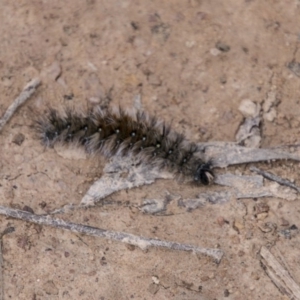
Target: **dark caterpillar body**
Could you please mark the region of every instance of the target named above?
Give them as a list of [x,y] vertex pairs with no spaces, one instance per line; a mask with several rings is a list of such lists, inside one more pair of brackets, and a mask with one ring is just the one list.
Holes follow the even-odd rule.
[[95,107],[93,110],[86,113],[80,113],[70,110],[60,113],[54,109],[50,109],[45,116],[38,121],[38,130],[41,135],[43,143],[47,146],[53,146],[56,142],[69,143],[76,143],[85,147],[87,153],[99,153],[109,157],[116,155],[124,156],[129,155],[137,156],[142,162],[156,167],[165,168],[179,175],[192,178],[196,183],[209,184],[213,179],[213,174],[211,170],[211,162],[205,162],[203,154],[194,143],[187,141],[181,134],[171,131],[170,127],[159,121],[154,117],[150,117],[143,112],[138,111],[134,114],[130,114],[119,108],[120,109],[114,111],[109,109],[103,110],[99,107]]

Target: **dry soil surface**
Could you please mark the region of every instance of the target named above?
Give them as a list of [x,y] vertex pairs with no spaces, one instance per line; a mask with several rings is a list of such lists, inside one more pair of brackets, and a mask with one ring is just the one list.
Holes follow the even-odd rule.
[[[101,177],[105,158],[66,158],[54,149],[45,149],[35,135],[33,120],[44,112],[46,105],[58,107],[71,103],[74,107],[85,107],[93,103],[104,103],[126,107],[141,105],[144,110],[172,124],[173,128],[194,141],[235,141],[235,135],[244,117],[238,110],[241,100],[248,99],[261,104],[272,94],[275,98],[274,107],[277,114],[261,123],[262,147],[298,143],[300,130],[299,89],[300,85],[299,70],[300,2],[296,0],[217,0],[153,1],[131,0],[15,1],[1,0],[0,5],[0,109],[1,115],[30,79],[41,75],[42,85],[31,99],[22,106],[1,133],[0,187],[1,205],[30,209],[40,215],[69,203],[78,203],[95,179]],[[151,248],[146,251],[119,243],[1,217],[1,230],[12,225],[16,231],[3,237],[4,283],[4,299],[265,299],[285,299],[261,267],[259,253],[261,246],[272,246],[284,258],[285,266],[296,281],[300,283],[300,265],[299,207],[298,201],[271,198],[238,200],[234,199],[224,204],[208,205],[190,212],[179,206],[175,200],[171,203],[168,215],[146,215],[136,208],[145,198],[164,198],[167,192],[183,199],[194,198],[202,191],[219,187],[195,187],[171,180],[160,180],[151,185],[114,194],[103,205],[58,216],[65,220],[113,230],[211,248],[220,247],[225,254],[220,264],[207,257],[181,252]],[[259,165],[283,177],[298,181],[298,163],[292,162]],[[247,166],[237,166],[229,171],[248,174]],[[288,236],[280,233],[290,228],[292,233]]]

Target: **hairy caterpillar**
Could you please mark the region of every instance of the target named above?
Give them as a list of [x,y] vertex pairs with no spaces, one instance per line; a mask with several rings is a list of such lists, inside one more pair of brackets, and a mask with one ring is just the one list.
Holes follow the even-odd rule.
[[50,108],[45,115],[37,121],[39,131],[43,144],[52,147],[56,142],[67,143],[75,143],[83,146],[88,153],[99,153],[109,157],[116,155],[124,156],[129,155],[134,155],[144,163],[161,168],[166,168],[170,171],[180,176],[188,177],[198,184],[201,183],[206,185],[212,182],[214,177],[211,170],[212,166],[210,161],[205,161],[203,152],[193,143],[186,140],[183,135],[173,131],[164,123],[158,121],[156,117],[150,117],[146,113],[139,111],[133,113],[129,113],[120,108],[114,110],[108,109],[102,110],[99,105],[90,110],[85,113],[81,113],[68,109],[63,112]]

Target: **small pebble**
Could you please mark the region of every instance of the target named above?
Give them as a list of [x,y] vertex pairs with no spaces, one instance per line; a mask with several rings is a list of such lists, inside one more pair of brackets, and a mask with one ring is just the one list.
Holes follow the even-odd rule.
[[245,235],[245,239],[250,240],[253,236],[253,232],[249,230],[248,230]]
[[203,276],[199,279],[202,279],[200,280],[204,282],[209,280],[209,277],[205,275],[206,276]]
[[270,208],[268,204],[264,203],[258,203],[254,206],[253,210],[254,209],[255,214],[266,213],[268,213]]
[[53,281],[50,280],[46,282],[43,286],[43,288],[46,294],[51,295],[58,295],[59,291],[57,287],[56,286]]
[[152,279],[153,283],[158,284],[160,283],[158,282],[160,282],[158,277],[156,276],[152,276]]
[[230,50],[230,46],[222,42],[217,42],[216,44],[216,48],[220,51],[224,52],[228,52]]
[[291,62],[287,64],[287,66],[296,76],[300,77],[300,63],[293,60]]
[[260,278],[260,274],[257,272],[252,272],[251,274],[251,278],[255,280],[259,280]]
[[56,81],[61,75],[62,70],[59,62],[58,61],[54,61],[53,63],[42,71],[41,76],[42,77],[50,78],[51,80]]
[[244,117],[256,117],[259,113],[260,109],[260,105],[258,105],[249,99],[246,99],[242,100],[240,105],[238,109],[242,113]]
[[222,75],[219,79],[221,84],[226,84],[227,83],[227,79],[226,75]]
[[21,209],[24,211],[34,214],[34,212],[32,208],[26,205]]
[[236,220],[238,219],[234,220],[233,225],[233,229],[237,231],[239,233],[245,228],[244,221],[242,220]]
[[186,40],[185,45],[187,48],[191,48],[197,43],[195,41],[187,41]]
[[259,220],[263,220],[268,217],[268,213],[266,212],[261,213],[257,214],[257,219]]
[[222,217],[218,217],[217,220],[218,225],[221,227],[226,223],[226,220]]
[[160,286],[154,283],[151,283],[148,288],[148,292],[154,295],[158,292]]
[[134,251],[136,247],[135,245],[127,244],[126,243],[126,248],[130,251]]
[[287,239],[291,239],[291,231],[288,229],[283,230],[279,231],[279,234],[283,236],[283,237]]
[[282,218],[281,217],[281,221],[280,225],[283,226],[289,226],[289,223],[286,219]]
[[222,52],[216,48],[212,48],[211,50],[210,48],[210,54],[214,56],[217,56]]
[[16,134],[13,138],[13,140],[11,141],[19,146],[22,144],[25,139],[25,138],[24,134],[20,133]]

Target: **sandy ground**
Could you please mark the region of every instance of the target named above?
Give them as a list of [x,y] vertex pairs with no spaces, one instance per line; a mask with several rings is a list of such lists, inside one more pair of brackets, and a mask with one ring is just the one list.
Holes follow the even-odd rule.
[[[80,0],[66,1],[15,1],[1,0],[0,5],[0,109],[1,115],[28,81],[41,73],[43,82],[37,93],[19,110],[1,133],[0,190],[1,204],[17,208],[29,207],[36,213],[43,213],[70,203],[78,203],[95,179],[100,177],[105,163],[104,158],[66,159],[54,149],[44,149],[34,134],[33,119],[42,114],[47,103],[59,107],[68,102],[77,107],[112,99],[110,105],[132,106],[139,97],[144,110],[172,123],[173,128],[195,141],[233,141],[243,117],[238,109],[242,100],[247,99],[262,104],[270,92],[276,94],[276,116],[272,121],[264,120],[262,124],[262,147],[298,143],[300,127],[299,92],[300,78],[287,67],[288,63],[300,61],[299,43],[300,29],[300,2],[295,0],[254,0],[124,1]],[[226,254],[219,265],[209,258],[192,254],[151,248],[146,251],[120,243],[90,237],[1,217],[1,230],[13,225],[15,232],[3,237],[4,281],[5,299],[252,299],[286,299],[275,286],[260,265],[259,252],[261,246],[271,246],[284,258],[286,266],[296,282],[300,282],[299,254],[300,238],[296,231],[289,239],[279,233],[285,229],[299,227],[299,202],[273,198],[240,200],[234,199],[222,205],[209,205],[189,212],[171,202],[169,216],[145,215],[135,208],[144,198],[162,198],[169,192],[184,199],[194,198],[202,191],[219,187],[193,187],[170,180],[160,180],[149,186],[117,193],[107,199],[110,204],[73,212],[60,217],[66,220],[98,227],[206,247],[220,247]],[[297,162],[260,165],[265,169],[295,181],[299,180]],[[231,168],[232,172],[247,173],[247,166]],[[255,208],[263,206],[269,208],[258,217]],[[272,224],[274,230],[261,230],[264,224]],[[25,141],[16,143],[15,138],[20,134],[24,135]]]

